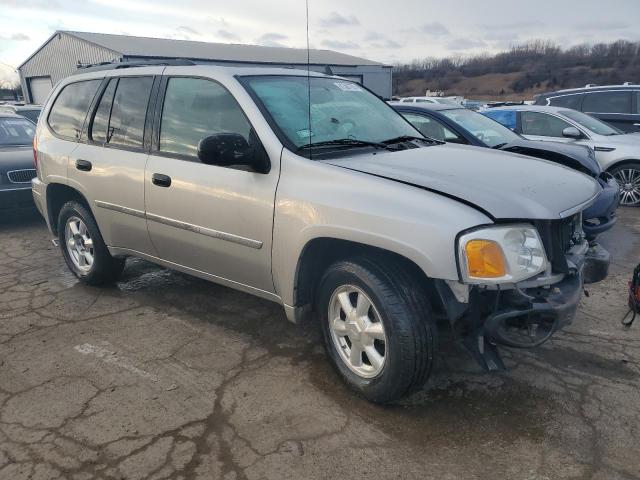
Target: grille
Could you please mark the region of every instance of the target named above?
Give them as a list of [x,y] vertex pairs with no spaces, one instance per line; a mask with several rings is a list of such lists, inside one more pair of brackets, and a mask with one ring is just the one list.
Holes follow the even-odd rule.
[[568,273],[568,267],[565,255],[572,246],[581,242],[584,238],[582,231],[582,224],[581,215],[580,213],[568,218],[550,221],[548,220],[535,222],[537,226],[542,238],[548,258],[551,263],[553,272]]
[[12,183],[30,183],[32,179],[36,177],[36,169],[25,169],[23,170],[15,170],[7,172],[8,179]]

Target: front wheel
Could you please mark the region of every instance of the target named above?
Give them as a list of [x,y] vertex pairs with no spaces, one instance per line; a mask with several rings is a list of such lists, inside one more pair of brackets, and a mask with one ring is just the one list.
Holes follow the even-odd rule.
[[627,206],[640,206],[640,162],[632,162],[612,168],[609,172],[614,176],[620,187],[620,204]]
[[58,232],[60,247],[65,260],[70,270],[82,281],[91,285],[100,285],[115,282],[124,268],[125,259],[112,257],[108,250],[92,215],[84,205],[74,201],[70,201],[63,206],[58,217]]
[[322,327],[326,351],[332,363],[346,383],[372,402],[387,403],[397,400],[421,387],[427,379],[434,362],[436,346],[436,328],[426,296],[414,277],[402,266],[390,260],[372,260],[363,258],[351,261],[341,261],[333,264],[326,271],[320,283],[317,296],[317,307]]

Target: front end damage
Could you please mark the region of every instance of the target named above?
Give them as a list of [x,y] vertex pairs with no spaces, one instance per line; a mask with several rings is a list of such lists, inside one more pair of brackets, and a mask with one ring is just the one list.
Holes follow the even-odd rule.
[[557,331],[573,321],[586,284],[599,282],[608,276],[609,253],[597,244],[589,244],[585,238],[581,225],[581,215],[577,214],[567,219],[533,222],[541,236],[549,262],[547,270],[537,276],[515,284],[481,285],[467,285],[459,282],[437,281],[436,286],[444,308],[444,312],[454,331],[481,366],[490,371],[505,369],[497,348],[499,345],[515,348],[531,348],[543,344]]

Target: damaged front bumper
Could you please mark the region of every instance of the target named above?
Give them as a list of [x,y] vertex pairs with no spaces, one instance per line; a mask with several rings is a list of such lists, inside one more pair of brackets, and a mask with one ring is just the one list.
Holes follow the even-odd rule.
[[468,303],[461,302],[460,291],[454,293],[450,281],[447,290],[440,284],[438,290],[445,306],[445,311],[455,330],[462,336],[467,347],[482,366],[491,371],[505,368],[495,346],[500,345],[517,348],[530,348],[538,346],[545,342],[557,331],[572,322],[576,314],[584,288],[584,284],[601,281],[608,275],[609,253],[598,245],[588,246],[586,242],[570,250],[566,256],[570,273],[556,274],[548,273],[518,284],[501,286],[471,286],[468,293]]

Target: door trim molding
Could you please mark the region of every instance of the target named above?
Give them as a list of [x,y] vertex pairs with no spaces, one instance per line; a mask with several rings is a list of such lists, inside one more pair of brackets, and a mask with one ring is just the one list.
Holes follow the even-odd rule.
[[195,233],[256,249],[262,249],[263,242],[233,234],[212,229],[196,225],[170,218],[119,205],[99,200],[94,201],[98,207],[134,216],[140,218],[145,218],[150,221],[189,231]]
[[95,203],[98,207],[134,216],[140,218],[145,218],[145,212],[143,211],[103,201],[95,200],[94,204]]
[[262,249],[263,242],[229,233],[216,230],[200,226],[184,222],[174,219],[146,212],[146,219],[152,221],[159,223],[181,229],[218,239],[238,244],[255,249]]

